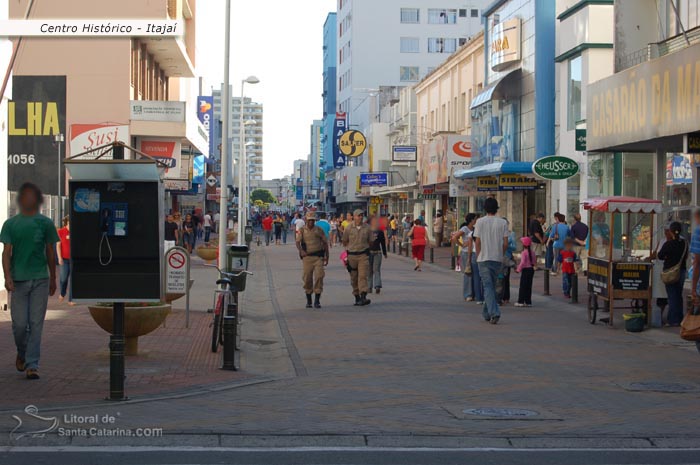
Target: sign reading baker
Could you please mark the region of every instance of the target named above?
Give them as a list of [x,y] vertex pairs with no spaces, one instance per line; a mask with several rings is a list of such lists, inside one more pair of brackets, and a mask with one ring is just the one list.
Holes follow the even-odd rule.
[[700,117],[700,44],[696,44],[672,54],[646,62],[589,85],[587,105],[588,110],[587,147],[588,151],[603,150],[640,141],[676,135],[683,135],[697,130]]

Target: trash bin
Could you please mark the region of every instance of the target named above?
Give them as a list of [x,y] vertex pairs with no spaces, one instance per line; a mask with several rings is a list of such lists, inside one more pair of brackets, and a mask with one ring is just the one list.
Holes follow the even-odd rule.
[[[227,255],[227,269],[226,271],[234,273],[241,270],[248,270],[249,249],[248,246],[242,245],[233,245],[228,248]],[[245,290],[246,280],[247,274],[243,274],[237,277],[231,277],[235,290],[241,292]]]
[[245,242],[249,247],[249,245],[252,241],[253,237],[253,227],[250,225],[246,225],[245,228],[244,239],[245,237]]
[[646,317],[646,313],[634,313],[630,314],[623,314],[623,319],[625,324],[625,328],[627,332],[642,332],[644,329]]

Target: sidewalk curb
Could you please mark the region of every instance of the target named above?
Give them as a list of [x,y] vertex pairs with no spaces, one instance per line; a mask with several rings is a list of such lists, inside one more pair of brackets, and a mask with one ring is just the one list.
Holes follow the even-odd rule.
[[74,449],[101,447],[155,448],[176,447],[180,449],[186,448],[273,449],[337,448],[350,450],[403,448],[410,449],[468,449],[519,450],[622,450],[660,450],[675,449],[700,450],[700,437],[657,438],[653,437],[559,437],[555,436],[535,437],[501,437],[369,434],[278,435],[252,434],[188,433],[183,432],[148,438],[120,437],[62,437],[54,434],[41,438],[24,438],[14,442],[7,436],[0,440],[0,452],[11,452],[16,449],[39,449],[47,447],[70,447]]

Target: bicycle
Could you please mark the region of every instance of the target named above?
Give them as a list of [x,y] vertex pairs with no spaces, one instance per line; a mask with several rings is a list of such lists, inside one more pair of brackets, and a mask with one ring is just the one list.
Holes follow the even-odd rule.
[[[213,314],[211,346],[211,351],[214,353],[218,352],[218,347],[223,346],[224,340],[224,317],[229,316],[235,317],[237,324],[239,315],[238,306],[238,292],[233,286],[232,278],[237,278],[244,274],[251,275],[254,273],[244,270],[234,273],[223,271],[215,265],[206,265],[217,269],[221,277],[216,281],[216,285],[222,287],[214,291],[214,308],[210,310]],[[236,347],[238,347],[238,341],[236,341]],[[238,338],[238,330],[236,334]]]

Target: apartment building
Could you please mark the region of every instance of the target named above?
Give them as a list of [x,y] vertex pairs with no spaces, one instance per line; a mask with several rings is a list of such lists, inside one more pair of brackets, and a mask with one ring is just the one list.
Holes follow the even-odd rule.
[[[58,160],[54,137],[62,133],[65,138],[64,156],[72,156],[116,140],[125,142],[150,155],[172,159],[172,166],[165,175],[168,208],[178,209],[176,193],[188,191],[191,187],[190,169],[194,153],[208,153],[208,139],[196,112],[197,83],[195,78],[195,24],[196,0],[123,0],[119,2],[97,2],[90,0],[63,0],[59,2],[34,2],[31,12],[32,19],[89,18],[121,18],[178,19],[184,21],[184,34],[178,37],[106,38],[94,39],[63,37],[28,37],[23,39],[14,67],[13,86],[14,104],[9,108],[14,124],[9,136],[10,153],[32,153],[32,163],[19,159],[9,164],[9,191],[15,191],[24,180],[33,179],[47,194],[56,195],[58,190]],[[28,127],[27,105],[36,99],[44,99],[56,113],[58,124],[38,135],[22,129]],[[14,19],[24,18],[29,0],[14,0],[9,3],[9,18]],[[65,183],[61,182],[61,194],[65,193]]]
[[337,67],[338,109],[348,114],[350,126],[363,130],[371,120],[376,118],[379,108],[374,96],[380,87],[410,86],[417,83],[482,28],[481,10],[492,0],[415,0],[410,2],[403,0],[338,0],[337,13],[338,43]]
[[337,58],[337,14],[334,12],[330,12],[327,17],[323,27],[323,112],[322,125],[323,129],[322,144],[322,158],[324,162],[320,169],[325,170],[329,170],[333,168],[333,145],[331,135],[333,132],[337,102],[337,70],[336,66]]

